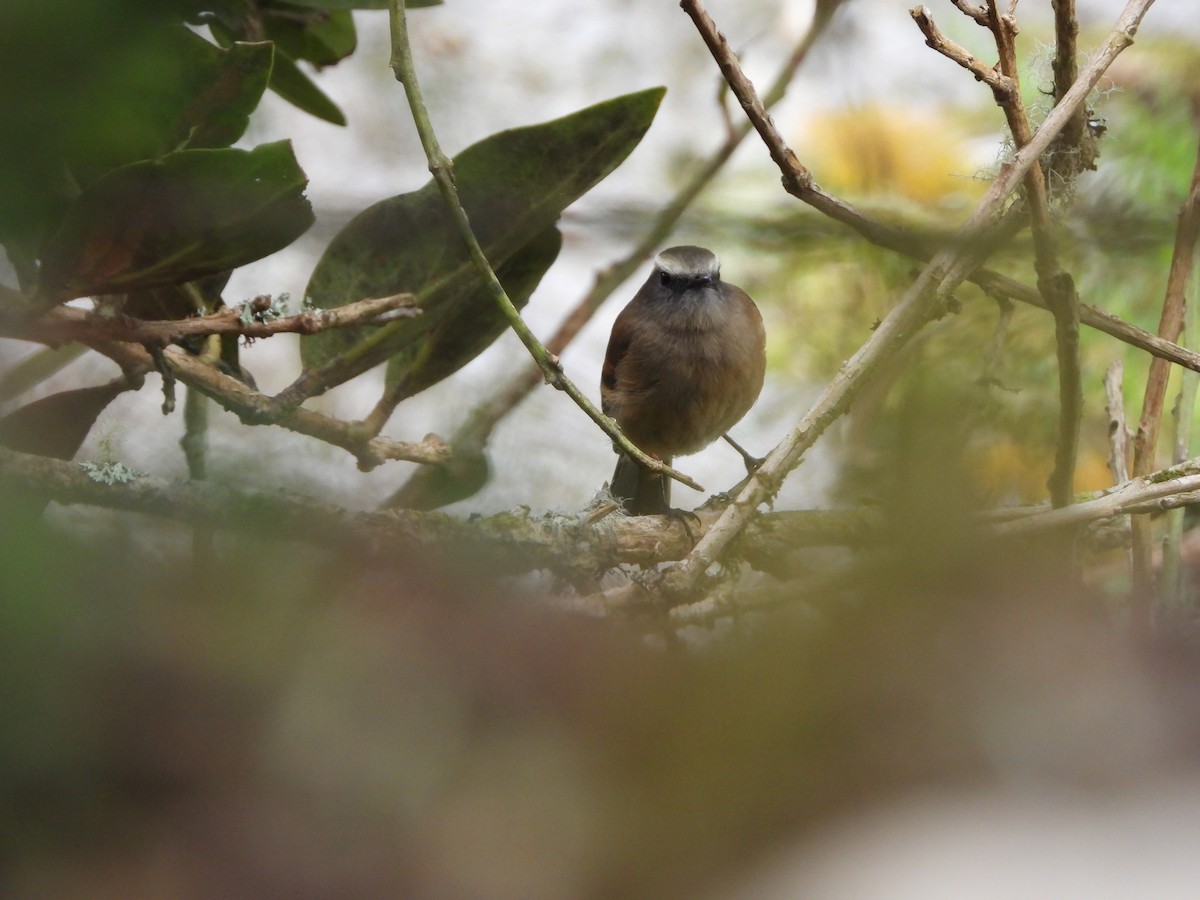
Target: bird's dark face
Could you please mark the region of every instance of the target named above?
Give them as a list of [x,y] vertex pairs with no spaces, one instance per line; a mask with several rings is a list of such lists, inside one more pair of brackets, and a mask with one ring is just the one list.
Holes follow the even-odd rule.
[[656,274],[659,286],[669,291],[679,293],[692,289],[700,289],[718,282],[720,278],[705,274],[675,274],[657,269]]
[[702,296],[707,289],[720,285],[719,260],[715,254],[703,248],[692,246],[679,246],[662,251],[655,259],[655,269],[650,282],[659,289],[660,296],[678,297],[693,291]]

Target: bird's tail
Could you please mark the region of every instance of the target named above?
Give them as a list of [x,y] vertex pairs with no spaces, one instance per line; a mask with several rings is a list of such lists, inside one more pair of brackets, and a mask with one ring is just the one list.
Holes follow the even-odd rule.
[[[620,454],[610,485],[610,491],[616,500],[621,501],[625,512],[631,515],[650,515],[663,514],[670,510],[670,479],[644,468],[627,455]],[[670,466],[671,458],[664,458],[663,462]]]

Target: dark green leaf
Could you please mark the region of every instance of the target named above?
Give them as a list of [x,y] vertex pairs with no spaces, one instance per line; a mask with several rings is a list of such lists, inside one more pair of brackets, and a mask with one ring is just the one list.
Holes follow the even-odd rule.
[[[481,284],[433,181],[420,190],[376,203],[351,221],[332,241],[315,270],[308,287],[308,298],[320,308],[336,307],[355,300],[408,291],[417,293],[423,316],[387,325],[387,337],[364,363],[395,357],[387,372],[390,383],[402,383],[407,397],[459,368],[494,340],[506,327],[494,301]],[[562,210],[612,171],[635,147],[652,121],[664,92],[657,88],[606,101],[555,121],[495,134],[462,152],[453,160],[456,183],[478,239],[498,273],[516,283],[529,282],[525,300],[558,250],[553,225]],[[336,358],[367,336],[369,329],[321,333],[301,340],[304,365],[314,367]]]
[[356,33],[352,15],[348,10],[325,12],[296,10],[300,14],[282,18],[270,18],[265,21],[266,37],[275,42],[278,48],[293,60],[305,60],[318,67],[333,65],[353,53],[356,47]]
[[[435,323],[433,313],[427,309],[421,318],[407,320],[402,324],[416,323],[428,316],[412,340],[405,341],[388,362],[387,383],[402,385],[401,397],[412,396],[452,374],[481,353],[504,332],[507,323],[490,292],[476,280],[450,302],[434,303],[441,313]],[[554,262],[561,248],[561,233],[552,225],[494,269],[515,307],[523,308],[545,273]]]
[[68,343],[57,347],[48,347],[38,350],[4,373],[0,380],[0,400],[10,400],[39,384],[79,358],[88,348],[82,344]]
[[[384,10],[388,8],[389,0],[289,0],[293,5],[332,10],[340,9]],[[442,4],[444,0],[408,0],[405,5],[407,9],[436,6]]]
[[61,226],[43,247],[40,300],[49,304],[80,296],[142,290],[189,281],[242,265],[281,249],[305,231],[313,221],[311,208],[303,193],[307,180],[296,162],[289,141],[264,145],[249,151],[231,149],[178,151],[158,160],[141,162],[115,170],[84,192],[68,211]]
[[277,52],[270,82],[270,88],[287,101],[307,113],[330,123],[344,126],[347,121],[343,112],[291,59],[282,53]]
[[251,114],[257,106],[268,84],[272,68],[274,49],[270,43],[235,43],[225,51],[200,41],[222,56],[219,65],[181,114],[176,131],[191,149],[228,147],[244,134]]
[[[93,132],[88,138],[75,140],[65,156],[72,176],[81,185],[86,186],[113,169],[142,159],[152,159],[183,147],[204,148],[228,146],[242,136],[266,86],[272,63],[271,46],[236,44],[223,50],[182,26],[159,29],[122,68],[114,66],[103,85],[89,84],[81,89],[93,108],[85,123]],[[107,93],[97,93],[101,85]]]
[[381,506],[387,508],[433,510],[467,498],[479,492],[491,478],[491,466],[486,451],[456,448],[453,458],[444,465],[426,465],[416,468],[407,482],[394,492]]
[[270,48],[238,47],[225,52],[173,20],[171,5],[155,0],[118,0],[70,4],[69,15],[60,4],[29,0],[5,0],[0,33],[0,155],[0,240],[39,244],[77,193],[114,168],[165,154],[183,146],[206,147],[229,145],[244,132],[248,115],[259,100],[270,70]]
[[121,309],[124,314],[145,320],[174,320],[215,311],[222,305],[221,295],[232,273],[229,269],[193,281],[126,293]]
[[15,410],[0,420],[0,444],[12,450],[65,460],[71,459],[78,450],[97,418],[116,396],[130,387],[127,383],[118,380],[106,385],[65,391],[41,399]]

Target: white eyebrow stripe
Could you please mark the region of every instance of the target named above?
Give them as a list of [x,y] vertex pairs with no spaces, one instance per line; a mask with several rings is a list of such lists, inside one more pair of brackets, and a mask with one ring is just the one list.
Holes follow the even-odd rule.
[[655,266],[662,272],[675,277],[687,276],[698,277],[703,276],[718,278],[720,270],[720,261],[716,254],[701,248],[671,248],[684,250],[687,252],[673,253],[669,250],[658,254],[655,258]]

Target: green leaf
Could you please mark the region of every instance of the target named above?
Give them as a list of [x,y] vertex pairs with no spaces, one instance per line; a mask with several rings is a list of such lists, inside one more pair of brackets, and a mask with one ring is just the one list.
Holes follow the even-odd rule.
[[[306,367],[317,367],[349,352],[363,355],[354,374],[389,357],[388,383],[402,384],[407,397],[456,370],[488,346],[506,328],[504,319],[473,268],[435,182],[418,191],[381,201],[357,216],[334,238],[314,271],[306,295],[317,307],[332,308],[360,299],[410,291],[417,294],[422,316],[381,326],[383,335],[373,335],[374,328],[332,331],[302,338],[302,357]],[[615,169],[641,140],[656,112],[665,90],[657,88],[612,99],[554,121],[498,133],[461,152],[453,161],[456,184],[481,246],[500,276],[522,286],[513,302],[524,302],[557,252],[558,236],[553,227],[562,210]],[[379,343],[368,351],[358,346],[367,338]]]
[[[488,289],[477,282],[453,302],[438,303],[442,313],[438,321],[421,322],[421,328],[388,360],[387,383],[402,385],[401,397],[410,397],[447,377],[480,354],[504,332],[507,322]],[[494,269],[509,298],[519,310],[523,308],[560,251],[562,240],[557,227],[551,226]],[[407,320],[404,324],[415,323],[430,313],[426,310],[422,317]]]
[[293,60],[281,52],[277,52],[269,87],[285,100],[305,112],[318,118],[336,125],[344,126],[347,122],[345,115],[340,109],[296,64]]
[[176,127],[176,132],[193,149],[230,146],[244,134],[251,114],[257,106],[268,85],[273,65],[274,49],[270,43],[234,43],[226,51],[200,40],[203,44],[221,55],[218,65],[204,81],[196,95],[183,110]]
[[68,343],[55,347],[48,347],[38,350],[4,373],[0,380],[0,400],[6,401],[14,398],[49,378],[83,355],[88,349],[84,344]]
[[275,42],[278,48],[293,60],[306,60],[319,68],[335,64],[353,53],[356,48],[357,39],[352,14],[347,10],[342,11],[302,13],[298,16],[285,18],[270,18],[265,21],[266,37]]
[[116,396],[131,387],[119,379],[106,385],[65,391],[39,399],[8,414],[0,420],[0,444],[12,450],[65,460],[71,459],[78,450],[95,421]]
[[[332,10],[339,9],[386,10],[389,5],[389,0],[289,0],[292,5]],[[444,0],[408,0],[405,5],[407,9],[411,9],[441,5]]]
[[43,246],[40,301],[50,304],[85,295],[130,292],[181,283],[243,265],[287,246],[310,226],[314,217],[303,192],[307,182],[288,141],[259,146],[251,151],[232,149],[177,151],[158,160],[140,162],[115,170],[85,191],[69,209],[59,229]]
[[115,0],[72,4],[67,15],[58,3],[24,2],[0,4],[0,83],[9,86],[0,96],[0,240],[39,244],[78,192],[115,168],[182,148],[228,146],[240,137],[266,85],[271,66],[271,49],[267,46],[219,48],[171,18],[170,5],[151,0]]
[[[343,112],[296,64],[296,58],[306,58],[305,54],[310,54],[318,65],[330,65],[352,52],[357,41],[350,13],[334,13],[327,19],[334,24],[322,29],[322,20],[314,14],[312,22],[294,23],[271,18],[266,26],[256,19],[256,33],[261,34],[264,27],[274,42],[275,52],[268,86],[283,99],[305,112],[330,123],[343,126],[347,121]],[[207,21],[213,37],[222,47],[228,48],[245,39],[249,28],[243,8],[242,15],[233,15]],[[315,28],[315,38],[308,35],[308,28]]]
[[443,465],[425,465],[417,467],[408,480],[381,504],[381,508],[392,508],[430,511],[471,497],[485,487],[491,478],[492,469],[488,454],[482,449],[456,447],[452,458]]
[[97,84],[80,88],[92,106],[84,121],[99,134],[97,139],[75,137],[65,157],[72,175],[84,187],[113,169],[139,160],[156,158],[183,147],[206,148],[229,146],[241,137],[267,85],[272,66],[273,48],[266,44],[233,44],[224,50],[182,26],[161,29],[124,65],[109,72],[104,95],[96,94]]

